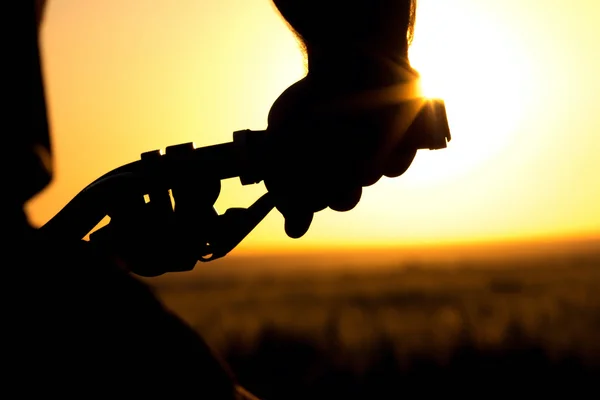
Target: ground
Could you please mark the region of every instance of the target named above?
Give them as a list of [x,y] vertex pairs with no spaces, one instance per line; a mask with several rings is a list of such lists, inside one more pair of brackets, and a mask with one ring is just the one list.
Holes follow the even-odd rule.
[[600,252],[594,252],[453,263],[425,262],[372,267],[366,261],[362,268],[328,268],[286,271],[282,259],[282,268],[263,269],[254,273],[202,272],[166,276],[151,281],[165,303],[204,336],[230,363],[234,371],[248,388],[266,399],[327,398],[396,398],[408,390],[452,392],[456,388],[465,396],[467,387],[476,390],[486,382],[498,388],[533,387],[543,381],[543,388],[569,387],[570,394],[600,377],[595,369],[600,366]]

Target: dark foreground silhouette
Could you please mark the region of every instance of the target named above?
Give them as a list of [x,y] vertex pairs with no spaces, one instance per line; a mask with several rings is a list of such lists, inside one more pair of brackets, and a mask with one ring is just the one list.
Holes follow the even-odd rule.
[[402,263],[379,266],[368,260],[349,271],[325,264],[320,271],[297,269],[286,272],[287,262],[281,258],[255,260],[257,271],[241,258],[235,263],[219,265],[227,272],[208,271],[155,280],[157,293],[220,352],[245,386],[266,399],[337,398],[370,399],[402,398],[431,393],[476,398],[498,395],[558,395],[573,398],[594,398],[600,389],[600,243],[595,241],[577,251],[481,261],[468,261],[447,265],[441,262]]
[[401,356],[396,354],[394,339],[384,337],[374,343],[368,352],[359,358],[324,345],[317,338],[266,328],[253,348],[243,348],[233,345],[226,351],[226,358],[244,385],[266,399],[329,399],[333,398],[356,399],[398,399],[419,395],[441,395],[476,398],[503,395],[517,396],[526,394],[547,396],[560,393],[571,398],[592,398],[600,393],[600,359],[586,360],[576,353],[553,356],[535,340],[526,336],[517,326],[512,326],[510,333],[501,344],[481,349],[467,333],[440,362],[439,355],[418,353]]

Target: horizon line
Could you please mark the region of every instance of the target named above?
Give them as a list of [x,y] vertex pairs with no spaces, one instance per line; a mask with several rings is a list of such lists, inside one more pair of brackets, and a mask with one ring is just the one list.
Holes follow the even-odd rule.
[[452,240],[428,241],[408,243],[400,243],[371,244],[331,245],[300,247],[291,245],[283,247],[271,247],[264,245],[254,246],[250,248],[241,248],[233,251],[226,257],[254,257],[277,256],[288,256],[296,254],[313,255],[326,253],[333,254],[340,252],[351,253],[360,253],[376,251],[421,250],[465,249],[516,246],[523,246],[530,245],[534,246],[553,245],[564,245],[580,243],[591,243],[600,242],[600,231],[586,233],[565,235],[542,235],[523,237],[508,236],[504,237],[463,240]]

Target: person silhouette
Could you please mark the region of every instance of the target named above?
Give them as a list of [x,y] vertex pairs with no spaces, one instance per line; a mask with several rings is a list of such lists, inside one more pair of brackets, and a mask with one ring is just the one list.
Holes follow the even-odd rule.
[[[15,357],[14,367],[21,372],[21,387],[66,397],[105,393],[221,399],[254,399],[253,395],[242,388],[226,364],[219,359],[199,335],[160,302],[151,289],[111,255],[83,240],[72,243],[43,235],[29,223],[25,210],[26,203],[49,184],[52,178],[52,155],[39,41],[46,0],[34,0],[33,9],[22,8],[22,24],[32,29],[32,115],[28,129],[17,130],[15,146],[11,146],[12,166],[19,174],[10,174],[8,197],[10,210],[4,226],[10,236],[7,259],[26,272],[19,295],[18,339],[11,352]],[[305,46],[308,62],[308,75],[281,94],[269,112],[267,131],[270,141],[265,182],[286,222],[285,230],[290,237],[300,237],[308,230],[314,213],[328,207],[340,211],[351,210],[359,201],[363,187],[373,184],[382,176],[399,176],[409,167],[418,147],[408,138],[418,112],[412,92],[419,75],[410,67],[407,54],[415,18],[415,1],[367,0],[357,2],[309,0],[274,0],[274,4]],[[391,96],[381,96],[380,89],[401,87],[410,101],[397,101],[398,89]],[[23,86],[10,95],[15,99],[23,98]],[[10,104],[17,116],[21,102],[15,101]],[[25,63],[21,52],[10,59]]]
[[[111,256],[83,240],[72,243],[43,235],[29,223],[24,207],[28,200],[45,188],[52,179],[52,154],[39,43],[40,30],[47,1],[34,0],[32,9],[28,7],[19,8],[22,25],[31,28],[33,58],[23,71],[32,70],[31,79],[33,112],[28,129],[19,130],[13,158],[19,172],[8,194],[12,210],[5,226],[10,235],[7,259],[17,264],[27,277],[19,291],[18,341],[10,351],[15,355],[14,367],[19,371],[20,387],[47,396],[55,393],[65,397],[85,397],[104,394],[166,395],[170,398],[256,399],[240,386],[228,367],[193,329],[164,307],[148,286],[134,276]],[[23,98],[23,86],[16,88],[13,99]],[[17,114],[22,103],[16,101],[11,104]],[[11,58],[26,63],[20,53]]]

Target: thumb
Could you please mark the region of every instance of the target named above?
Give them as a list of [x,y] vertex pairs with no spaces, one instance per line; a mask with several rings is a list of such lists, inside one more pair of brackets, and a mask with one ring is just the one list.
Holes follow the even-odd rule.
[[300,212],[295,212],[292,214],[284,215],[285,221],[284,229],[286,233],[289,237],[294,239],[301,238],[309,229],[313,219],[313,212],[302,211]]

